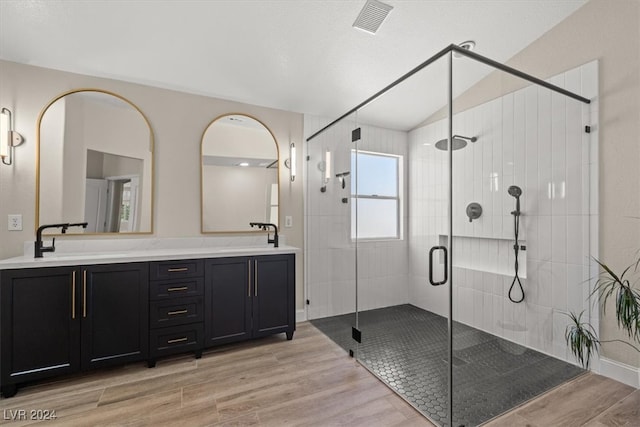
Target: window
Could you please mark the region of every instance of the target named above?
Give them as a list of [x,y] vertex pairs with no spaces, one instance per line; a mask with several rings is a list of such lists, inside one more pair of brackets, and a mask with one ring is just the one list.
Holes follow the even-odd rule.
[[351,157],[351,171],[356,174],[351,180],[351,237],[361,239],[400,239],[400,226],[401,162],[402,156],[379,153],[352,150]]

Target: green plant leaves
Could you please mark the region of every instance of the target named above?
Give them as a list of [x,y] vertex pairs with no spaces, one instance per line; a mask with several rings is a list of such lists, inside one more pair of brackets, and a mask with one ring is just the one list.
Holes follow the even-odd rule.
[[[627,332],[629,338],[640,343],[640,292],[634,288],[627,276],[633,267],[633,273],[637,272],[640,265],[640,258],[633,264],[624,269],[621,274],[617,274],[608,266],[594,257],[595,262],[601,267],[602,271],[590,296],[599,294],[604,313],[606,310],[607,302],[610,297],[615,296],[615,308],[618,327]],[[565,339],[572,352],[584,368],[588,368],[592,355],[598,351],[601,343],[617,341],[626,344],[639,351],[635,346],[625,341],[617,340],[600,341],[597,337],[594,329],[588,322],[581,322],[584,311],[577,315],[573,313],[568,314],[572,322],[565,330]]]
[[616,315],[618,326],[627,332],[629,337],[639,342],[640,342],[640,294],[633,289],[626,287],[617,290],[616,301]]
[[571,313],[568,314],[573,324],[568,325],[565,331],[565,339],[571,350],[581,364],[583,368],[588,369],[592,355],[598,351],[600,344],[596,336],[595,331],[589,323],[582,322],[582,318],[584,310],[578,315]]
[[611,296],[615,295],[616,318],[618,326],[626,332],[631,339],[640,342],[640,293],[631,286],[631,282],[625,277],[633,266],[636,272],[640,259],[635,263],[627,267],[619,276],[614,273],[612,269],[599,260],[594,259],[604,271],[600,275],[592,294],[599,293],[604,312],[606,312],[606,303]]

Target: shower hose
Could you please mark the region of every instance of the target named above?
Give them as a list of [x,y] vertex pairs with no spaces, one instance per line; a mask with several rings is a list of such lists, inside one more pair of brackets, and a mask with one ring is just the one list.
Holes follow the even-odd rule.
[[[519,259],[518,261],[520,247],[519,246],[519,220],[520,214],[519,210],[512,212],[514,216],[514,228],[515,242],[514,247],[515,263],[514,267],[515,271],[513,280],[509,290],[508,296],[510,300],[514,303],[519,303],[523,301],[525,296],[523,287],[520,279],[518,274],[519,268]],[[521,293],[521,298],[516,300],[512,297],[512,293],[516,284],[517,283],[520,289]]]

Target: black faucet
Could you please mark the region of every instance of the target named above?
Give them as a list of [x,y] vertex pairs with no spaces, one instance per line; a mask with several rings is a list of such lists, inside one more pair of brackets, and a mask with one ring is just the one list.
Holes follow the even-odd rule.
[[34,257],[39,258],[43,257],[44,252],[55,252],[55,236],[52,240],[51,246],[43,246],[42,236],[42,232],[46,229],[51,228],[61,228],[61,233],[65,234],[68,228],[71,227],[82,226],[80,227],[86,228],[88,224],[89,223],[85,222],[81,223],[67,223],[55,224],[43,225],[38,228],[36,234],[36,239],[34,247]]
[[269,233],[267,234],[268,240],[268,244],[273,243],[275,248],[279,247],[278,229],[276,225],[271,223],[250,222],[250,226],[253,227],[257,227],[263,230],[264,230],[268,231],[268,227],[273,227],[274,231],[274,235],[273,239],[271,239]]

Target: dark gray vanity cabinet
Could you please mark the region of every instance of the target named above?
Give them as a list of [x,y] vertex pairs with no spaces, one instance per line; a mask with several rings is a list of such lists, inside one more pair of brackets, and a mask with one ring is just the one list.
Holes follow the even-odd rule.
[[149,319],[150,329],[150,355],[148,363],[150,367],[155,366],[157,358],[166,355],[190,351],[194,351],[197,359],[201,357],[204,341],[204,260],[193,260],[161,261],[150,262],[150,315]]
[[2,394],[6,397],[14,396],[16,390],[16,384],[28,381],[74,372],[80,369],[80,310],[76,303],[79,299],[80,280],[78,281],[78,270],[73,267],[57,267],[51,268],[8,270],[0,272],[0,319],[1,325],[0,348],[0,378]]
[[262,256],[222,258],[205,260],[205,343],[206,347],[284,332],[288,339],[292,339],[295,328],[295,256],[291,254]]
[[286,333],[287,339],[291,340],[295,329],[295,255],[281,255],[279,256],[258,256],[253,258],[254,266],[254,292],[252,308],[252,337],[259,337],[279,333]]
[[203,259],[15,269],[0,270],[0,390],[5,397],[14,396],[19,384],[94,368],[145,360],[152,367],[161,356],[193,350],[198,358],[207,347],[285,332],[288,339],[292,339],[295,328],[295,254],[284,254]]
[[17,384],[29,381],[101,366],[106,366],[147,359],[148,352],[148,263],[127,263],[77,267],[63,267],[5,270],[0,272],[0,377],[2,393],[6,398],[15,394]]
[[108,264],[84,267],[80,268],[83,286],[80,303],[82,324],[81,352],[82,356],[82,369],[88,369],[94,367],[108,366],[147,359],[149,330],[148,321],[148,298],[149,292],[148,263],[127,263],[125,264]]
[[253,288],[251,278],[251,257],[234,257],[232,258],[219,258],[206,260],[205,269],[205,304],[207,308],[205,320],[205,346],[210,346],[249,339],[251,335],[251,313]]

